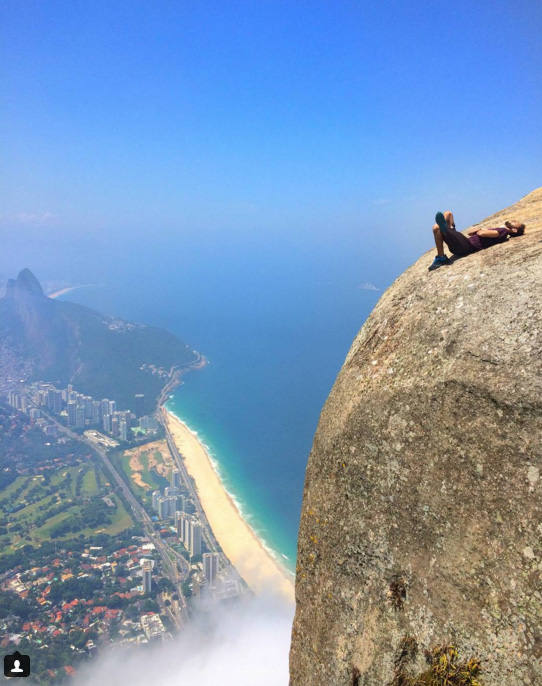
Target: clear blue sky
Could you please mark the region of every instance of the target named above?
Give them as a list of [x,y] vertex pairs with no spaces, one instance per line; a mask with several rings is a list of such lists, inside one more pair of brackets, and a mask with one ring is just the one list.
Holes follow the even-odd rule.
[[325,242],[333,239],[399,245],[406,231],[417,246],[430,247],[426,233],[436,209],[452,206],[462,226],[506,205],[541,184],[542,122],[542,4],[536,0],[337,2],[217,2],[4,0],[0,7],[2,103],[0,137],[3,158],[1,228],[5,237],[14,229],[31,243],[45,234],[59,239],[88,237],[191,234],[207,237]]

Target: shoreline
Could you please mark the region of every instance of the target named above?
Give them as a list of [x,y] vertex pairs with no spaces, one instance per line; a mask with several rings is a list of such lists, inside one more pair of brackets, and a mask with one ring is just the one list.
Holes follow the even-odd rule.
[[75,286],[71,287],[66,287],[53,292],[47,295],[48,298],[55,299],[69,292],[70,292],[76,288]]
[[290,603],[294,604],[294,582],[290,571],[276,559],[243,517],[234,500],[225,487],[215,467],[207,450],[194,431],[190,427],[167,408],[162,407],[164,420],[184,462],[188,473],[194,480],[201,504],[213,532],[223,551],[237,571],[255,594],[278,594]]
[[176,418],[184,424],[188,430],[202,446],[206,454],[209,461],[229,499],[231,500],[239,515],[256,537],[259,543],[277,566],[294,584],[295,582],[295,571],[289,568],[286,562],[281,559],[288,560],[290,559],[282,553],[275,551],[264,539],[264,538],[251,523],[249,517],[250,515],[244,512],[241,504],[233,493],[227,487],[221,475],[220,466],[210,447],[202,439],[199,432],[189,426],[186,421],[182,420],[172,412]]
[[48,298],[55,299],[65,294],[78,289],[88,287],[94,284],[83,284],[81,285],[71,286],[65,287],[46,295]]

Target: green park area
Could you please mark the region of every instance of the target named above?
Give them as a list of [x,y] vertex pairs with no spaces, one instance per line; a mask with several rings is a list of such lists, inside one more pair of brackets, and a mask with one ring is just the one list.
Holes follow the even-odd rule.
[[101,531],[97,533],[104,533],[110,535],[115,535],[133,526],[132,518],[126,509],[119,497],[115,495],[110,497],[116,504],[116,508],[112,514],[110,523]]
[[38,546],[49,540],[61,540],[78,536],[90,536],[100,533],[114,535],[133,526],[133,520],[119,496],[111,494],[107,478],[99,466],[92,461],[87,464],[65,467],[37,475],[20,476],[0,491],[0,555],[11,553],[25,545]]

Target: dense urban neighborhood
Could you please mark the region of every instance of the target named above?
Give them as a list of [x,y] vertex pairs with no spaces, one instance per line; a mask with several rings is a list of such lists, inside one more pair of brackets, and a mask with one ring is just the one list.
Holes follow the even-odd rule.
[[[166,431],[156,416],[137,414],[137,397],[132,410],[117,410],[114,400],[95,399],[70,386],[59,388],[44,382],[19,383],[5,394],[0,404],[0,590],[3,613],[0,623],[1,644],[5,654],[15,650],[32,656],[32,672],[41,683],[58,683],[71,678],[83,663],[111,644],[144,644],[171,639],[190,620],[196,599],[203,595],[225,603],[247,592],[246,586],[217,545],[179,455],[167,438]],[[168,377],[173,384],[176,376]]]

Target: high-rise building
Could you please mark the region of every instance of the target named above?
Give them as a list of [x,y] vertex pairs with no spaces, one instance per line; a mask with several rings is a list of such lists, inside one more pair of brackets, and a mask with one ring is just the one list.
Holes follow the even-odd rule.
[[102,418],[106,415],[110,415],[109,406],[109,400],[105,398],[101,400],[101,414]]
[[54,404],[54,393],[55,393],[54,389],[48,389],[47,394],[47,406],[49,410],[53,410]]
[[152,561],[144,558],[141,562],[142,570],[142,581],[143,593],[147,594],[151,592],[152,588],[152,569],[153,565]]
[[219,554],[217,553],[204,553],[202,557],[204,574],[207,581],[210,586],[214,584],[218,572]]
[[176,511],[181,509],[183,509],[179,507],[179,500],[180,496],[175,493],[176,489],[169,486],[164,487],[164,498],[168,499],[170,504],[169,507],[169,513],[172,518]]
[[154,511],[158,511],[158,503],[161,496],[160,490],[156,490],[152,492],[152,507]]
[[161,496],[158,500],[158,504],[157,511],[159,519],[166,519],[169,515],[169,499]]
[[187,516],[181,519],[182,525],[182,535],[181,539],[184,545],[187,550],[189,549],[190,533],[191,525],[191,517]]
[[63,403],[62,392],[52,388],[47,389],[47,399],[46,403],[49,410],[55,413],[60,413],[62,409]]
[[177,496],[170,496],[166,498],[168,505],[168,516],[170,517],[174,517],[177,509]]
[[83,428],[85,425],[85,407],[81,405],[77,405],[76,407],[75,418],[76,416],[75,425],[78,428]]
[[53,409],[52,407],[53,412],[57,413],[57,414],[61,412],[63,407],[64,402],[63,401],[62,393],[59,389],[54,391],[53,400]]
[[181,487],[181,474],[179,470],[173,469],[171,472],[170,481],[171,487],[178,489]]
[[85,415],[86,420],[92,421],[93,411],[93,399],[89,396],[84,396],[82,403],[84,407]]
[[103,429],[106,433],[111,433],[111,415],[107,414],[104,414],[102,419],[102,423]]
[[119,418],[117,414],[115,414],[111,416],[111,432],[114,436],[118,436],[119,434]]
[[68,421],[68,426],[76,427],[77,419],[76,413],[77,411],[77,404],[73,401],[69,401],[67,405]]
[[193,556],[201,554],[201,542],[202,538],[201,531],[201,525],[197,519],[193,518],[190,523],[190,532],[188,544],[188,550],[191,556]]
[[183,512],[178,510],[175,514],[175,525],[179,539],[184,543],[184,532],[185,522],[187,515]]
[[117,404],[115,400],[110,400],[109,403],[109,414],[113,414],[117,409]]
[[119,425],[119,436],[121,440],[126,441],[127,441],[128,437],[128,428],[126,418],[122,417],[120,420]]
[[100,401],[94,400],[92,402],[92,416],[91,420],[92,424],[96,424],[95,425],[100,423],[101,415],[101,405]]

